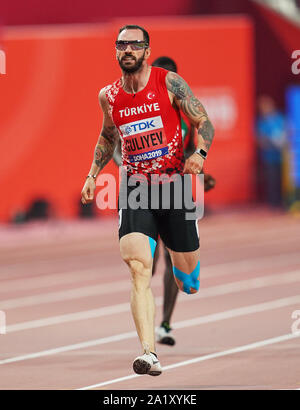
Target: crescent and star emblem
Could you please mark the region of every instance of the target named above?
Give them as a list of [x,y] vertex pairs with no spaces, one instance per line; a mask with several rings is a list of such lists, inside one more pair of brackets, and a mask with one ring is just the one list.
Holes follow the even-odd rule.
[[147,94],[147,98],[150,100],[154,99],[155,98],[155,94],[151,91]]

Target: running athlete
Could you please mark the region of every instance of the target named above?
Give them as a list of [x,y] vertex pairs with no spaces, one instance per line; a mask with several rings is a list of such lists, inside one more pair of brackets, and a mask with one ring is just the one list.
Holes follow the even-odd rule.
[[[133,192],[130,178],[134,177],[138,181],[146,181],[152,193],[153,176],[158,178],[160,191],[164,182],[169,184],[170,190],[174,195],[176,178],[181,177],[184,185],[184,174],[201,174],[204,162],[213,139],[214,133],[213,127],[202,104],[193,94],[185,80],[177,74],[157,67],[151,67],[146,63],[150,56],[149,35],[143,27],[128,24],[120,29],[116,43],[116,56],[122,71],[122,77],[112,84],[105,87],[99,93],[100,104],[103,112],[103,127],[95,148],[94,159],[82,191],[82,202],[87,203],[93,200],[96,186],[95,178],[112,157],[119,136],[122,142],[122,153],[123,165],[127,173],[125,184],[129,202]],[[186,208],[177,209],[172,201],[168,210],[163,208],[159,199],[159,207],[137,208],[130,206],[119,207],[119,232],[121,256],[129,268],[132,280],[131,301],[131,310],[142,349],[142,354],[133,361],[133,369],[137,374],[161,375],[162,369],[156,353],[154,325],[155,307],[150,285],[154,251],[159,234],[170,254],[175,281],[180,290],[188,294],[196,293],[199,289],[200,265],[199,237],[195,220],[186,219]],[[190,121],[198,130],[197,150],[186,161],[184,160],[180,122],[180,109]],[[171,182],[169,177],[175,177]]]
[[[164,245],[163,250],[165,265],[163,284],[163,318],[161,323],[156,332],[156,341],[159,343],[171,346],[175,346],[175,339],[170,324],[178,293],[178,288],[174,279],[171,259],[168,251]],[[182,117],[181,122],[182,139],[184,150],[184,155],[187,159],[195,150],[194,138],[195,128],[193,124],[187,124]],[[152,62],[152,66],[156,67],[160,67],[173,72],[177,72],[177,66],[174,60],[166,56],[160,56]],[[204,189],[206,193],[215,186],[215,180],[210,174],[204,174]],[[121,145],[120,139],[114,151],[113,158],[117,166],[122,166]],[[157,264],[159,257],[159,247],[157,243],[154,255],[153,262],[152,275],[155,275]]]

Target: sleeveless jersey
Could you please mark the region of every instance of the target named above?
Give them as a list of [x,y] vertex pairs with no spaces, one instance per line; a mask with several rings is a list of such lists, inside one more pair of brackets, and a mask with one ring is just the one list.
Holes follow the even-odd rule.
[[104,88],[107,100],[109,104],[112,118],[120,134],[122,150],[122,161],[128,175],[144,174],[149,182],[151,174],[163,174],[172,175],[177,173],[182,175],[184,163],[183,147],[181,129],[181,119],[179,110],[171,105],[165,81],[168,70],[156,67],[151,67],[151,73],[146,87],[135,94],[126,93],[121,86],[121,79]]

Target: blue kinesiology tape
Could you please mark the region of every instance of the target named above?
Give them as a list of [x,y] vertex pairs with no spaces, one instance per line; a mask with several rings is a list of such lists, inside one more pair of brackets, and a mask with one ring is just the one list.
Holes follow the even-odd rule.
[[152,255],[152,257],[153,259],[154,255],[156,247],[157,242],[151,237],[148,236],[150,246]]
[[197,290],[198,291],[200,286],[200,282],[198,279],[200,271],[200,262],[199,260],[194,270],[189,274],[187,274],[183,272],[174,266],[173,268],[173,272],[176,278],[183,282],[183,289],[185,293],[189,294],[191,293],[190,289],[191,287]]

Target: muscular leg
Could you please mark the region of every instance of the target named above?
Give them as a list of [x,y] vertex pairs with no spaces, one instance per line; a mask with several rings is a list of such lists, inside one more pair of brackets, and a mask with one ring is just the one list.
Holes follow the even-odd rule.
[[130,270],[132,282],[131,295],[131,309],[136,328],[142,347],[143,351],[150,352],[155,352],[154,320],[155,318],[155,306],[150,284],[152,273],[152,254],[149,241],[149,237],[141,233],[131,233],[124,236],[120,239],[120,250],[122,258],[127,264]]
[[170,254],[173,266],[174,277],[177,284],[178,288],[188,294],[192,293],[196,293],[199,289],[200,283],[200,248],[195,251],[187,252],[176,252],[168,249]]

